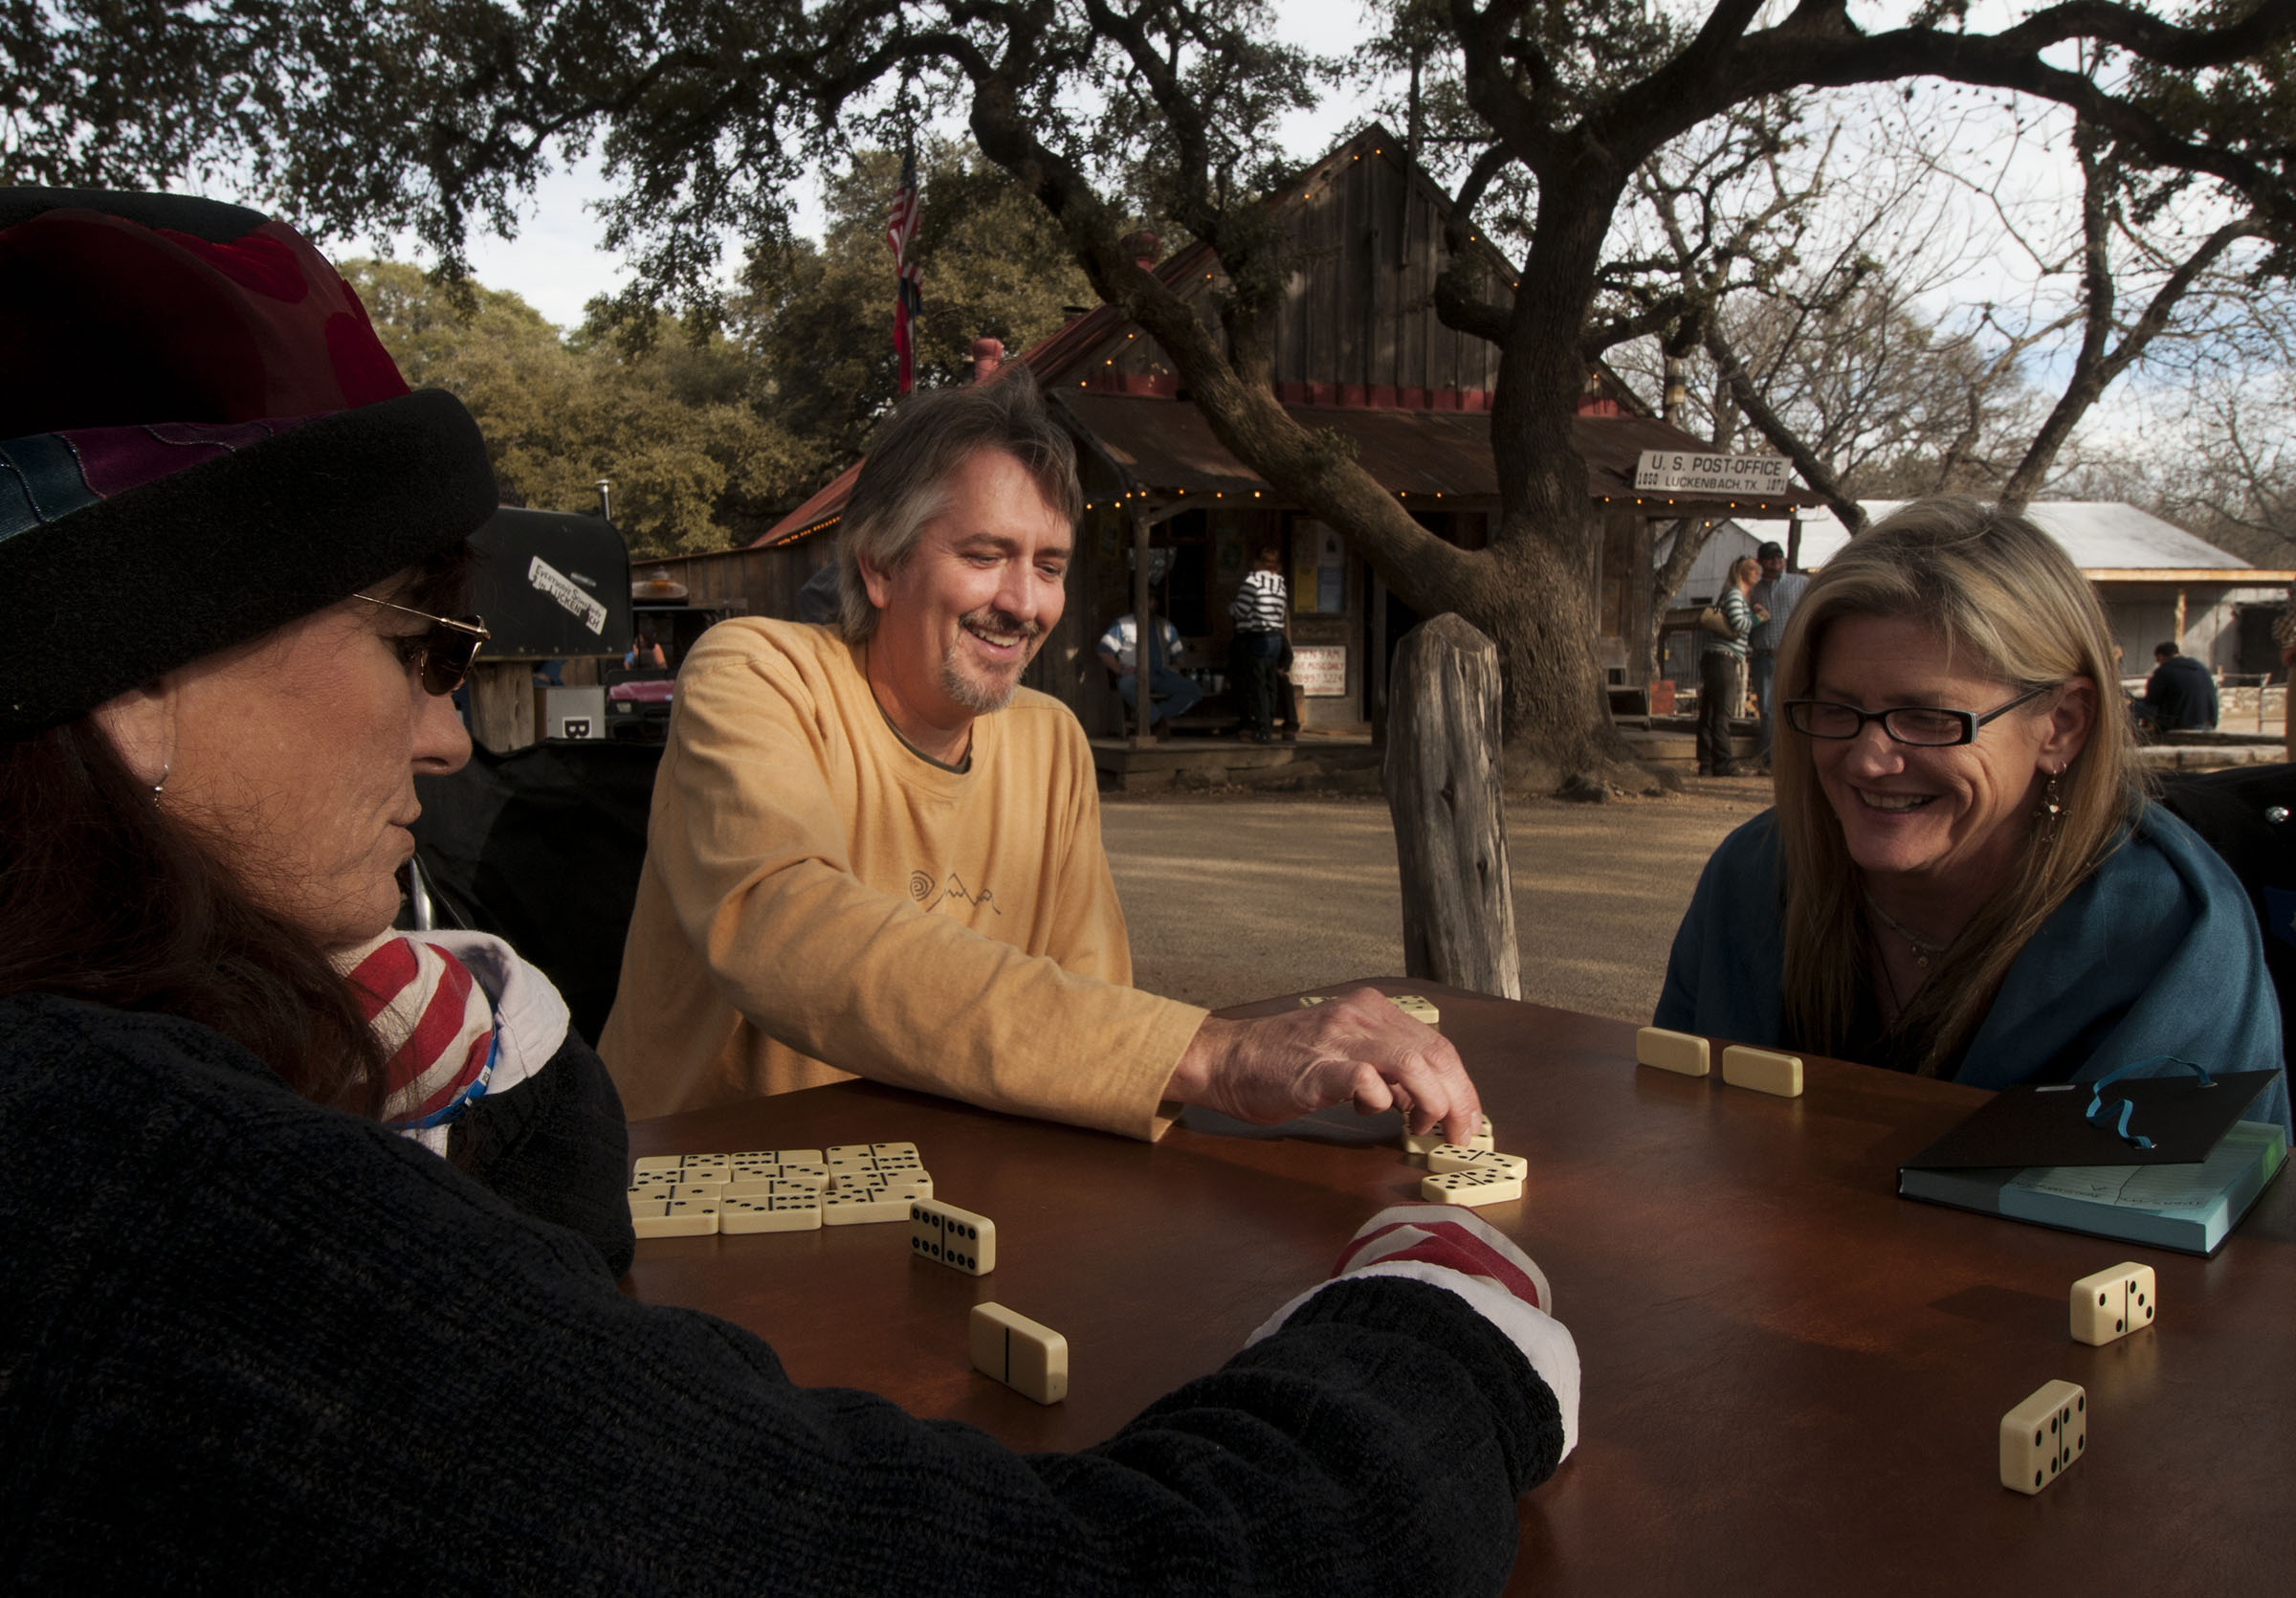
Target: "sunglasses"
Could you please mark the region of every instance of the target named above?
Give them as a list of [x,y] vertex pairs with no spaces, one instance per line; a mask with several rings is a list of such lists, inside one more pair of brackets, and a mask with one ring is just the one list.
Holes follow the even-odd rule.
[[420,662],[422,685],[429,694],[439,697],[450,695],[463,684],[478,648],[492,636],[478,615],[456,618],[441,617],[372,596],[357,593],[354,598],[430,622],[429,631],[394,641],[409,668]]

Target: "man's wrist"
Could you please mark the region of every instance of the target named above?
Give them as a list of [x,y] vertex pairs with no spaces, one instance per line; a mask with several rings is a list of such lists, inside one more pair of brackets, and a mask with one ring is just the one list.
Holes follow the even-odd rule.
[[1234,1045],[1234,1037],[1244,1024],[1207,1016],[1202,1023],[1171,1073],[1162,1096],[1164,1100],[1183,1104],[1206,1103],[1210,1088]]

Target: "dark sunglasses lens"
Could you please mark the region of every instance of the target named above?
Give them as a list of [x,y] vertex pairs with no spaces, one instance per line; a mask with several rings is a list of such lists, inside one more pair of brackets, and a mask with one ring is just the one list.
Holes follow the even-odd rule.
[[[424,645],[423,685],[430,694],[442,697],[451,694],[462,685],[482,639],[475,633],[440,626],[432,629]],[[477,617],[460,618],[472,627],[481,626]]]

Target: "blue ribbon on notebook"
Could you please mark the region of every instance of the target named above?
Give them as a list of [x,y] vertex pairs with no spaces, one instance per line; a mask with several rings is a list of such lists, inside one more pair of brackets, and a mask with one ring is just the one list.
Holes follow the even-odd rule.
[[2135,1107],[2132,1100],[2125,1097],[2115,1100],[2119,1113],[2116,1122],[2108,1122],[2112,1106],[2105,1102],[2103,1089],[2118,1079],[2137,1074],[2152,1075],[2151,1068],[2161,1065],[2182,1066],[2196,1073],[2203,1089],[2217,1085],[2206,1069],[2195,1062],[2169,1055],[2157,1055],[2127,1064],[2108,1074],[2092,1084],[2092,1098],[2084,1117],[2089,1123],[2111,1131],[2125,1143],[2141,1150],[2150,1150],[2153,1145],[2152,1138],[2130,1134],[2130,1125]]

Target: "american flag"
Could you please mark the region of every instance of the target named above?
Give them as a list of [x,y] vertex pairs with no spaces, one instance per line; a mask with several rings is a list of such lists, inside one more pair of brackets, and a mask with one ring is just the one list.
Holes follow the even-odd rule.
[[899,189],[889,218],[886,236],[896,262],[896,300],[894,328],[894,340],[898,365],[897,394],[905,395],[914,389],[913,320],[921,314],[921,273],[919,267],[906,258],[916,235],[919,207],[914,149],[904,153]]

